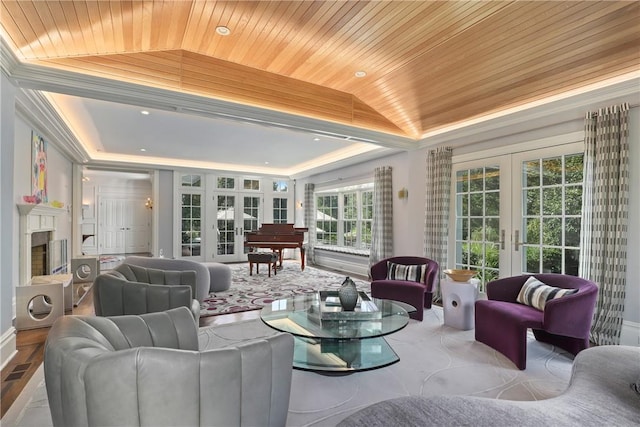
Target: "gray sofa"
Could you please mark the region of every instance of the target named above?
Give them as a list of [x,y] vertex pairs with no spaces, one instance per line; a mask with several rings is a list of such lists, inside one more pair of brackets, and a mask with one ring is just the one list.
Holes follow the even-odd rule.
[[46,387],[53,424],[64,427],[93,425],[128,426],[189,426],[208,425],[231,426],[284,426],[287,418],[292,374],[293,340],[292,335],[279,333],[267,338],[250,341],[234,347],[207,350],[199,349],[197,327],[188,309],[181,307],[169,311],[135,316],[100,317],[78,316],[65,316],[58,319],[49,332],[45,348],[44,367]]
[[196,285],[196,271],[172,271],[147,268],[124,263],[96,277],[93,287],[93,302],[96,316],[110,316],[140,314],[162,311],[182,306],[189,307],[194,318],[198,321],[200,313],[200,304],[198,300],[193,298]]
[[463,396],[441,396],[425,398],[417,396],[402,397],[374,404],[354,413],[340,423],[340,427],[365,426],[369,427],[398,425],[403,426],[462,426],[466,425],[483,426],[634,426],[640,425],[640,395],[637,390],[640,385],[640,348],[620,346],[603,346],[590,348],[579,353],[574,361],[570,383],[566,391],[558,397],[539,401],[512,401]]

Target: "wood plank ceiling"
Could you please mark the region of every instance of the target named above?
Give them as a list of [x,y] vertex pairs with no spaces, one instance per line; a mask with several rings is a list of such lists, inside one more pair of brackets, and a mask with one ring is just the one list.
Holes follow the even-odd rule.
[[[640,1],[490,1],[22,1],[3,1],[0,18],[4,33],[21,61],[51,67],[238,102],[418,139],[428,131],[640,70]],[[215,33],[218,25],[229,27],[231,34],[224,37]],[[368,75],[356,79],[354,72],[362,70]]]

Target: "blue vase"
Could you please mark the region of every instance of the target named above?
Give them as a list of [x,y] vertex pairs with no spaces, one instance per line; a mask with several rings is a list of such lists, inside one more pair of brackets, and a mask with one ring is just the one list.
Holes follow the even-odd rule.
[[352,279],[347,276],[338,292],[339,301],[342,307],[343,311],[353,311],[357,305],[358,297],[358,292],[355,284]]

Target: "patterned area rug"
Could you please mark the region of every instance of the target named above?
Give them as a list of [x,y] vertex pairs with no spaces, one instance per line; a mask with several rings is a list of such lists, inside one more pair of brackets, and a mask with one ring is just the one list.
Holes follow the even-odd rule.
[[99,257],[100,267],[100,271],[105,271],[110,270],[118,266],[126,257],[122,255],[102,255]]
[[[283,268],[275,274],[268,277],[266,264],[260,265],[260,274],[249,275],[249,268],[248,263],[230,264],[232,271],[232,284],[229,290],[222,292],[211,293],[201,306],[201,316],[203,317],[261,309],[265,305],[275,300],[287,298],[296,295],[315,292],[319,290],[338,289],[347,275],[330,272],[307,266],[304,271],[300,271],[300,264],[296,261],[284,261]],[[370,291],[370,283],[365,281],[354,279],[358,290],[365,291]]]

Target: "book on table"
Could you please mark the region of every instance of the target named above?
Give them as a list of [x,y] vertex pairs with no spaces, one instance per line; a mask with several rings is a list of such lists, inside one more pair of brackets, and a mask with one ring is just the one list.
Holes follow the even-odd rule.
[[319,291],[320,301],[320,318],[323,320],[368,320],[381,319],[382,314],[377,306],[365,292],[360,291],[357,305],[353,311],[344,311],[341,306],[338,295],[338,291]]

